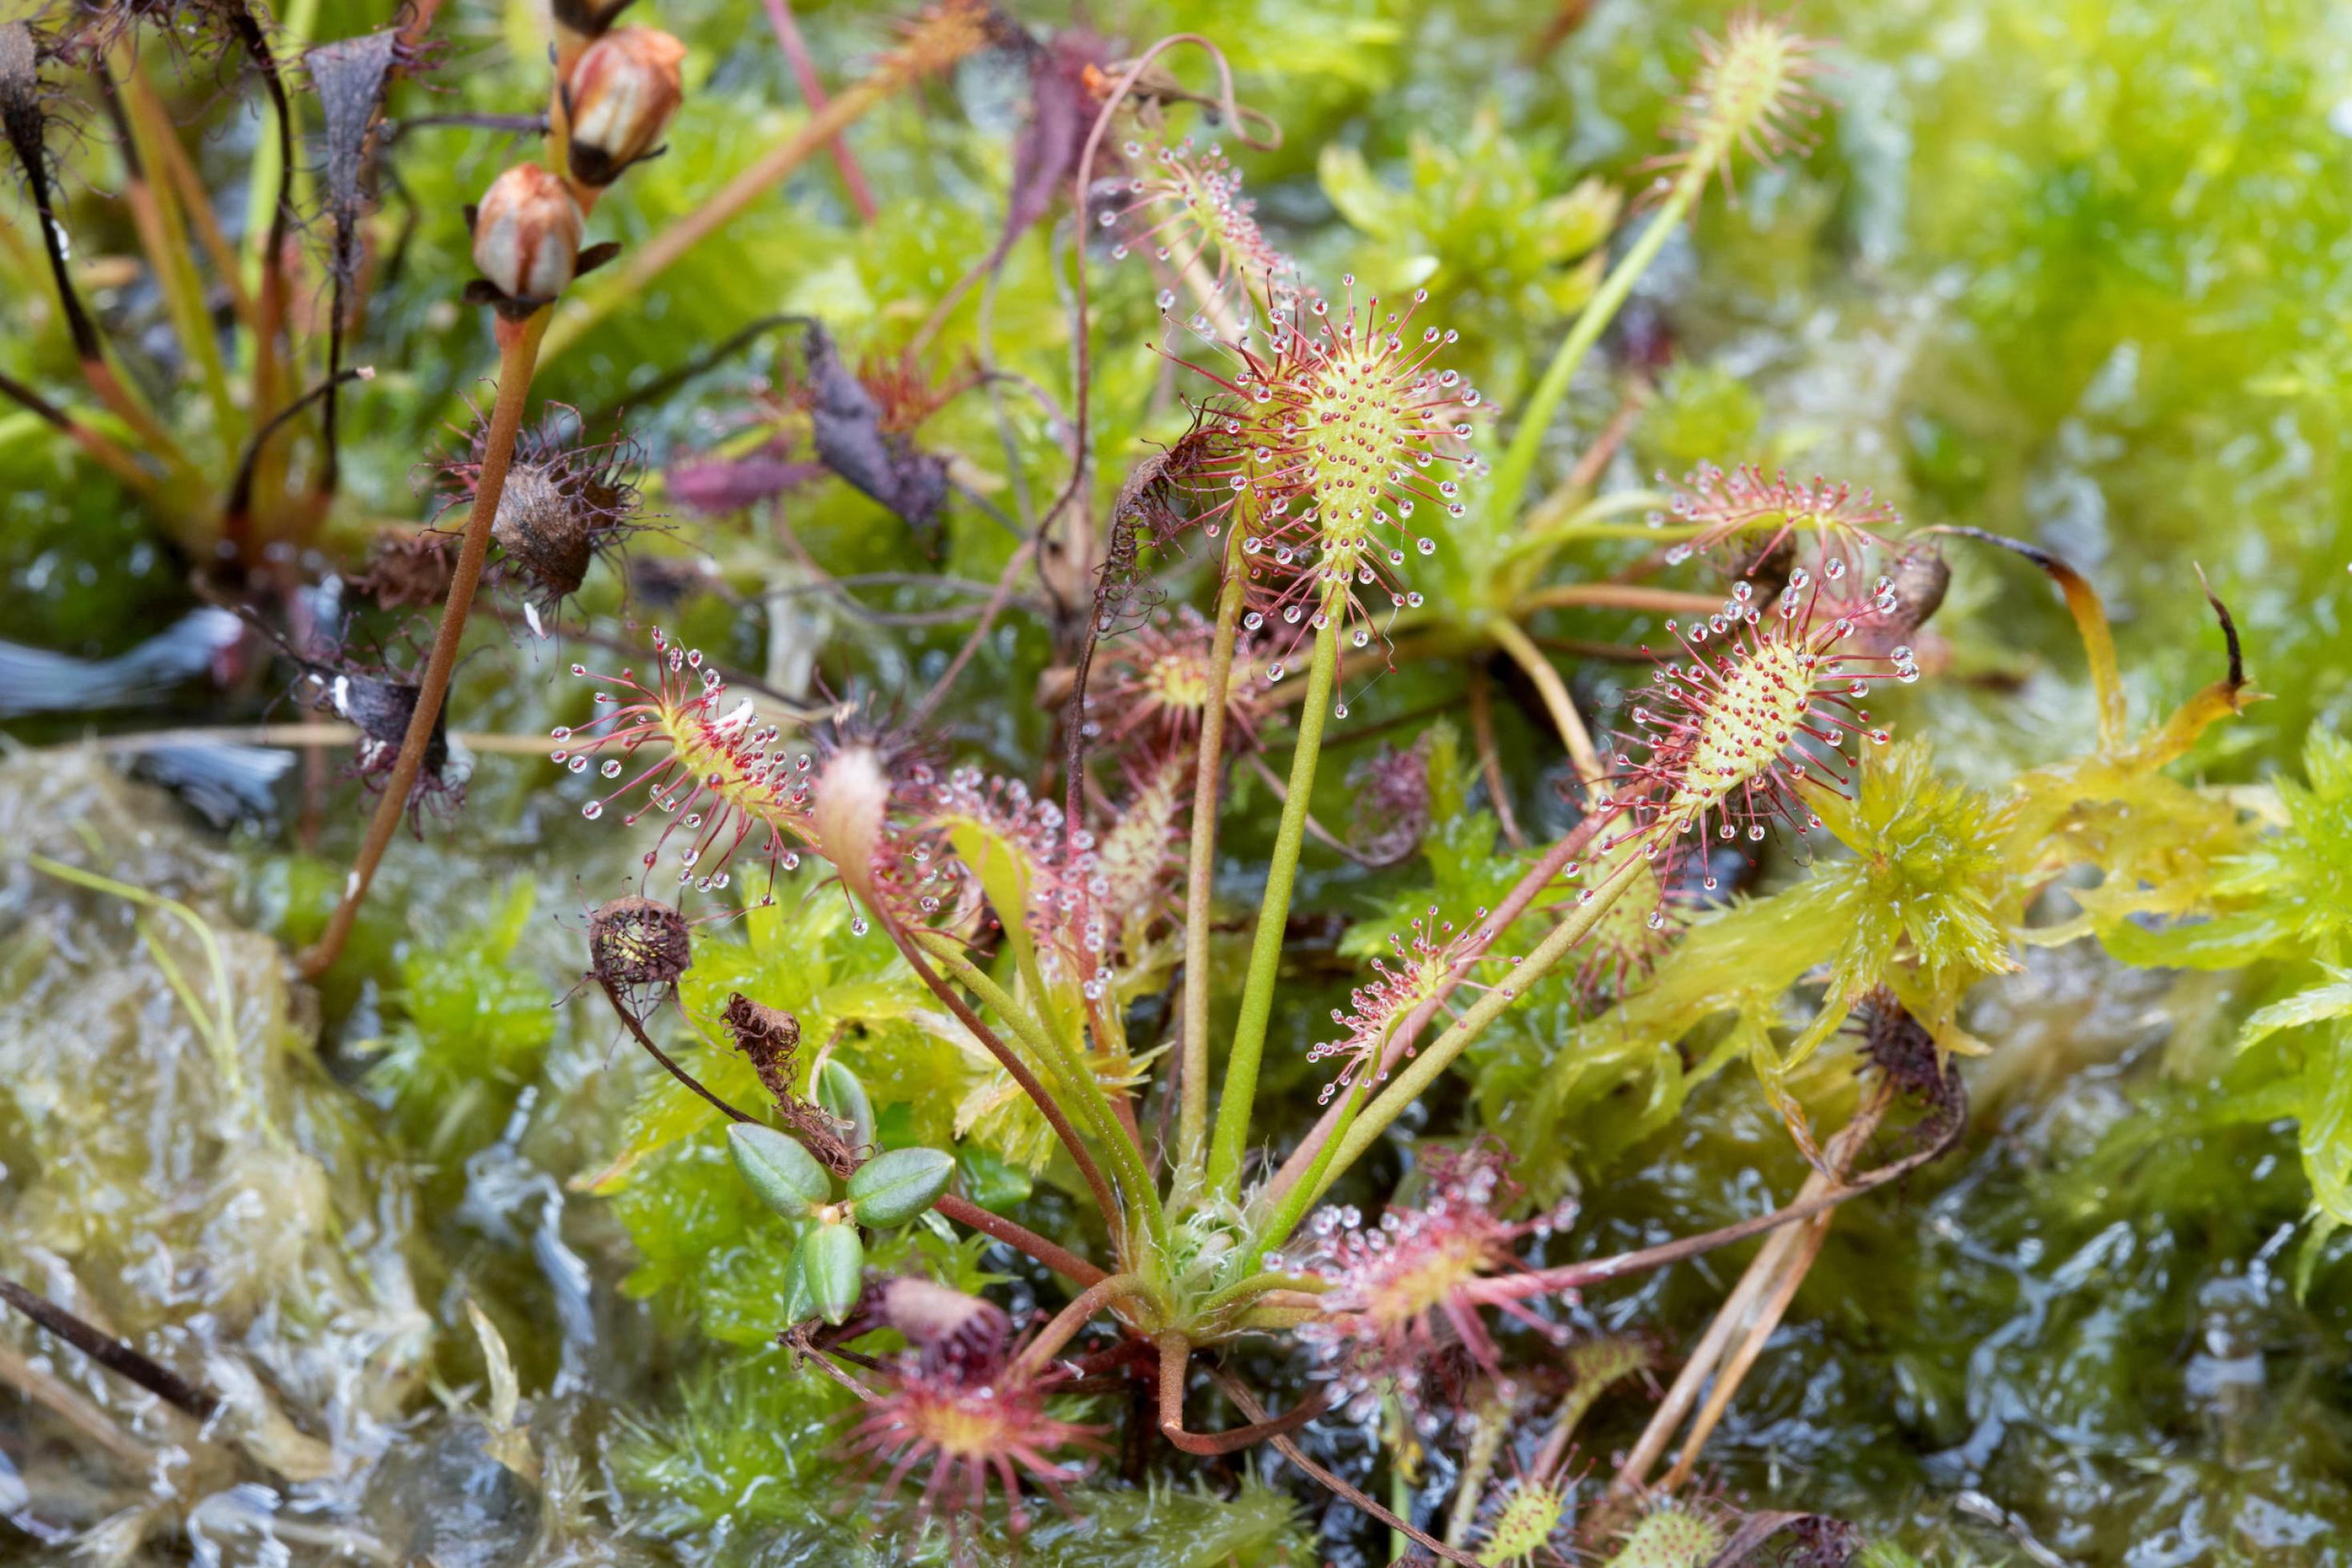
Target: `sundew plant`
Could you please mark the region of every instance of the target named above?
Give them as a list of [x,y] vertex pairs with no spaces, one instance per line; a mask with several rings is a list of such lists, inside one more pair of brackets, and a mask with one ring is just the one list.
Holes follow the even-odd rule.
[[2352,36],[2321,6],[1511,5],[848,5],[56,0],[0,22],[8,509],[0,994],[0,1531],[33,1561],[157,1562],[1879,1564],[2341,1562],[2351,1540],[2352,748],[2342,737],[2349,529],[2338,455]]

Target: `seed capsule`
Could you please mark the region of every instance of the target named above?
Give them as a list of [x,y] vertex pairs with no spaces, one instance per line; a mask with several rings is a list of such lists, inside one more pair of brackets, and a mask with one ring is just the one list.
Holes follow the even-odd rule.
[[530,302],[551,300],[572,281],[584,225],[582,212],[562,180],[537,163],[522,163],[509,169],[492,183],[473,218],[473,258],[483,277],[510,299]]
[[632,26],[614,28],[591,45],[581,56],[565,86],[570,123],[571,172],[584,184],[600,187],[611,183],[628,165],[650,155],[682,105],[683,89],[679,68],[687,51],[680,40],[659,29]]

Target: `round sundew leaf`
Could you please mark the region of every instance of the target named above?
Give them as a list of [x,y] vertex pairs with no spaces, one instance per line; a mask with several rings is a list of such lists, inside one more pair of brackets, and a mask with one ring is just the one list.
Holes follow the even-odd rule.
[[951,1155],[925,1146],[887,1151],[868,1162],[849,1178],[848,1194],[861,1223],[886,1228],[903,1223],[928,1208],[946,1187],[955,1169]]
[[830,1175],[798,1143],[781,1132],[757,1124],[738,1123],[729,1128],[730,1149],[736,1166],[754,1193],[772,1210],[789,1219],[803,1219],[812,1209],[829,1201],[833,1193]]

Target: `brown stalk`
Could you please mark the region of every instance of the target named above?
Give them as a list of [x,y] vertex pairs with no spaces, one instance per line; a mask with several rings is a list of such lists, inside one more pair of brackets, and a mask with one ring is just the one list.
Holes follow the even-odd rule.
[[209,1421],[221,1408],[217,1396],[194,1385],[123,1342],[97,1329],[83,1319],[5,1277],[0,1275],[0,1298],[45,1330],[94,1360],[201,1422]]
[[1171,1332],[1158,1335],[1155,1342],[1159,1354],[1159,1426],[1163,1436],[1181,1451],[1200,1457],[1214,1457],[1240,1451],[1264,1441],[1279,1439],[1324,1413],[1330,1404],[1327,1387],[1318,1387],[1281,1416],[1266,1418],[1262,1406],[1246,1412],[1253,1416],[1250,1425],[1214,1434],[1192,1433],[1183,1428],[1182,1404],[1192,1346],[1182,1333]]
[[301,956],[299,966],[305,977],[315,979],[331,967],[347,940],[377,869],[404,815],[447,693],[466,622],[483,571],[499,500],[503,490],[548,315],[542,308],[520,324],[499,319],[500,365],[497,393],[472,505],[410,725],[373,815],[346,889],[318,943]]
[[[1739,1344],[1717,1376],[1705,1405],[1700,1408],[1662,1486],[1670,1491],[1689,1478],[1703,1447],[1788,1309],[1796,1291],[1821,1252],[1835,1214],[1826,1211],[1790,1233],[1779,1249],[1778,1275]],[[1892,1104],[1896,1092],[1890,1082],[1882,1078],[1852,1119],[1823,1152],[1831,1180],[1844,1181],[1864,1143],[1872,1135]],[[1692,1372],[1687,1365],[1677,1379],[1677,1387]],[[1749,1267],[1755,1270],[1763,1253]]]

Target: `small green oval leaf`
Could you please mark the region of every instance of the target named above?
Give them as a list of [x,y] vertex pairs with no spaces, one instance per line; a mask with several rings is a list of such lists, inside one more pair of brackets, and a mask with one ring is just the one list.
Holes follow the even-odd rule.
[[817,1315],[817,1306],[807,1284],[802,1248],[796,1246],[786,1265],[781,1306],[784,1322],[793,1326],[805,1322]]
[[953,1157],[940,1151],[919,1146],[884,1152],[859,1168],[849,1179],[848,1192],[859,1221],[877,1228],[903,1224],[929,1207],[945,1189],[954,1172]]
[[824,1223],[810,1230],[796,1249],[797,1273],[817,1312],[829,1324],[839,1325],[847,1319],[863,1289],[864,1247],[856,1227],[847,1224]]
[[756,1195],[775,1212],[790,1219],[803,1219],[812,1209],[830,1200],[832,1192],[830,1175],[797,1142],[772,1128],[754,1124],[739,1123],[730,1126],[730,1149],[738,1170]]
[[821,1107],[830,1114],[848,1124],[847,1141],[853,1148],[861,1149],[871,1146],[875,1140],[875,1115],[869,1096],[855,1072],[837,1060],[826,1060],[816,1084],[816,1098]]

